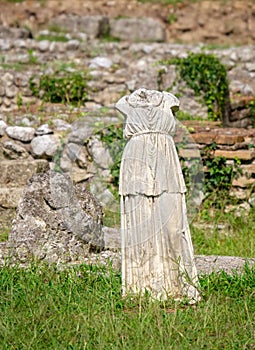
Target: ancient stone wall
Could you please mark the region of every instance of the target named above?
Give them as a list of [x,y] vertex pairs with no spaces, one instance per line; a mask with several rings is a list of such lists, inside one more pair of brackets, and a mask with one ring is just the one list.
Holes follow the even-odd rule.
[[[0,66],[2,73],[0,77],[0,182],[0,206],[4,208],[15,208],[27,180],[34,174],[51,168],[70,173],[75,182],[83,182],[89,186],[94,179],[101,178],[95,186],[98,195],[104,197],[110,195],[98,183],[107,184],[111,179],[110,168],[112,161],[109,151],[96,134],[99,125],[117,124],[121,122],[120,117],[113,110],[114,104],[122,95],[127,94],[142,86],[152,89],[169,89],[180,97],[181,110],[193,119],[201,118],[201,122],[190,121],[185,123],[199,149],[203,149],[206,145],[217,144],[213,155],[226,157],[230,163],[236,157],[242,161],[243,176],[233,181],[233,193],[249,205],[253,205],[255,152],[254,131],[252,127],[251,111],[248,106],[255,96],[255,46],[214,47],[203,44],[177,44],[166,42],[167,33],[161,23],[153,19],[111,19],[104,16],[80,16],[76,15],[60,16],[51,19],[52,24],[60,26],[66,25],[69,33],[63,32],[57,33],[47,29],[31,34],[27,29],[2,27],[0,42],[1,57]],[[202,52],[216,55],[226,67],[230,84],[231,110],[231,128],[221,128],[218,124],[208,123],[208,113],[200,98],[180,80],[175,66],[159,62],[172,58],[186,57],[189,52],[198,53]],[[87,102],[78,107],[42,103],[41,99],[32,95],[30,77],[38,82],[43,75],[56,75],[67,72],[76,72],[85,70],[88,74],[87,87]],[[193,157],[193,150],[182,150]],[[122,39],[116,43],[111,35]],[[148,42],[140,42],[144,37]]]

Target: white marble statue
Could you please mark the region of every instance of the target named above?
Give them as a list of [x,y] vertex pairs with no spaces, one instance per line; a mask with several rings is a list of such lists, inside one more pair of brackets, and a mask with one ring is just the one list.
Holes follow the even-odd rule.
[[129,292],[138,294],[148,291],[153,298],[164,299],[171,297],[177,299],[188,298],[191,302],[199,300],[197,271],[194,262],[194,256],[186,210],[185,195],[186,189],[174,141],[172,136],[175,132],[176,122],[173,112],[179,109],[179,100],[171,93],[140,88],[128,96],[124,96],[117,102],[116,107],[125,117],[124,137],[128,139],[122,158],[120,176],[119,190],[121,197],[121,229],[122,251],[122,275],[123,295]]

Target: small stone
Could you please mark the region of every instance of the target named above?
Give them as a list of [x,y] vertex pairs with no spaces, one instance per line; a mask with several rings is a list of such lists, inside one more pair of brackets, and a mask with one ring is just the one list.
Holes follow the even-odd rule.
[[36,129],[35,134],[38,136],[50,134],[53,134],[53,130],[50,128],[48,124],[44,124],[40,126]]
[[7,51],[11,49],[12,45],[10,40],[6,39],[0,39],[0,51]]
[[61,119],[54,119],[52,122],[56,131],[65,131],[71,129],[71,125],[65,121]]
[[14,78],[14,84],[18,87],[23,87],[28,86],[29,82],[29,77],[23,74],[19,73],[17,73]]
[[0,137],[4,135],[5,133],[6,127],[7,129],[7,124],[2,120],[0,120]]
[[49,50],[50,42],[47,40],[43,40],[39,42],[38,45],[38,49],[42,52],[48,51]]
[[112,66],[113,62],[109,58],[105,57],[98,57],[100,56],[96,57],[90,61],[89,66],[91,68],[110,68]]
[[32,123],[27,117],[23,117],[25,118],[22,118],[21,123],[23,126],[31,126],[32,124]]
[[80,46],[80,44],[79,40],[69,40],[67,43],[66,48],[71,51],[78,50]]
[[6,107],[10,107],[11,105],[11,100],[9,98],[5,97],[4,96],[3,103]]
[[93,133],[94,128],[90,126],[85,122],[81,120],[82,121],[77,121],[72,124],[72,130],[69,136],[68,141],[70,143],[76,143],[82,145],[85,143],[85,142]]
[[253,193],[250,197],[248,201],[250,205],[254,208],[255,208],[255,193]]
[[98,136],[94,136],[94,137],[90,139],[88,143],[87,148],[92,157],[94,161],[99,167],[104,169],[108,169],[109,167],[113,162],[113,161],[110,155],[109,149],[107,149],[99,138]]
[[6,89],[6,97],[11,98],[12,98],[18,94],[18,90],[16,86],[12,85],[11,86],[7,86]]
[[14,141],[5,141],[3,144],[3,152],[6,158],[13,159],[25,159],[29,157],[29,153],[27,151],[23,146],[18,143]]
[[13,44],[15,48],[21,48],[25,49],[27,48],[26,41],[21,39],[17,39],[15,40],[14,40]]
[[255,63],[246,63],[246,69],[250,72],[255,72]]
[[5,88],[0,82],[0,96],[4,96],[5,94]]
[[30,142],[33,138],[35,133],[35,129],[31,127],[14,126],[10,126],[6,128],[6,132],[7,134],[10,138],[19,140],[23,142]]
[[8,72],[6,72],[1,78],[1,79],[4,83],[7,86],[11,86],[13,84],[14,78],[13,74],[12,74]]
[[31,149],[34,156],[39,157],[43,157],[43,156],[51,158],[55,155],[60,145],[60,142],[58,137],[54,135],[41,135],[43,136],[38,136],[33,139],[31,143]]

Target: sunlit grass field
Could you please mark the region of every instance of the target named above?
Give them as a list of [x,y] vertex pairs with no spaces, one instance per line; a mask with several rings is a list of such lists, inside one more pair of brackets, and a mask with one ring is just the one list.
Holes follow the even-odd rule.
[[[5,266],[0,269],[0,350],[89,349],[126,349],[130,350],[149,349],[190,349],[194,350],[207,349],[255,349],[255,268],[246,266],[241,274],[229,275],[223,272],[200,276],[202,301],[194,306],[169,300],[165,302],[151,301],[148,296],[140,297],[130,296],[123,298],[121,294],[121,273],[112,269],[110,263],[107,267],[83,265],[61,269],[55,265],[42,265],[34,263],[27,268]],[[254,258],[254,238],[255,217],[253,209],[249,214],[238,217],[233,214],[226,214],[221,211],[217,212],[211,217],[202,213],[191,225],[192,236],[196,254],[234,255]]]
[[29,268],[3,267],[0,271],[1,299],[0,308],[0,349],[35,350],[56,349],[135,349],[179,349],[254,349],[255,345],[254,329],[255,295],[255,270],[246,266],[242,274],[230,276],[224,273],[200,276],[201,289],[203,300],[194,306],[169,300],[165,302],[151,301],[147,296],[141,297],[135,297],[129,296],[124,299],[121,295],[121,281],[120,274],[109,267],[101,267],[81,265],[60,270],[55,266],[33,264]]

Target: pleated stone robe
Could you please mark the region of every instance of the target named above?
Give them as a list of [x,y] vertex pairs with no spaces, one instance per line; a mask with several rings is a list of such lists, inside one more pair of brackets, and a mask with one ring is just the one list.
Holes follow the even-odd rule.
[[176,120],[173,113],[179,106],[179,101],[172,93],[143,89],[135,90],[131,95],[122,97],[116,104],[116,108],[125,116],[124,135],[128,140],[123,153],[120,172],[119,192],[121,196],[121,241],[122,263],[122,286],[124,295],[128,293],[143,294],[148,291],[153,298],[162,300],[170,297],[177,299],[187,298],[194,303],[199,300],[197,271],[195,266],[193,249],[187,217],[185,198],[186,189],[178,156],[173,138],[176,127]]

